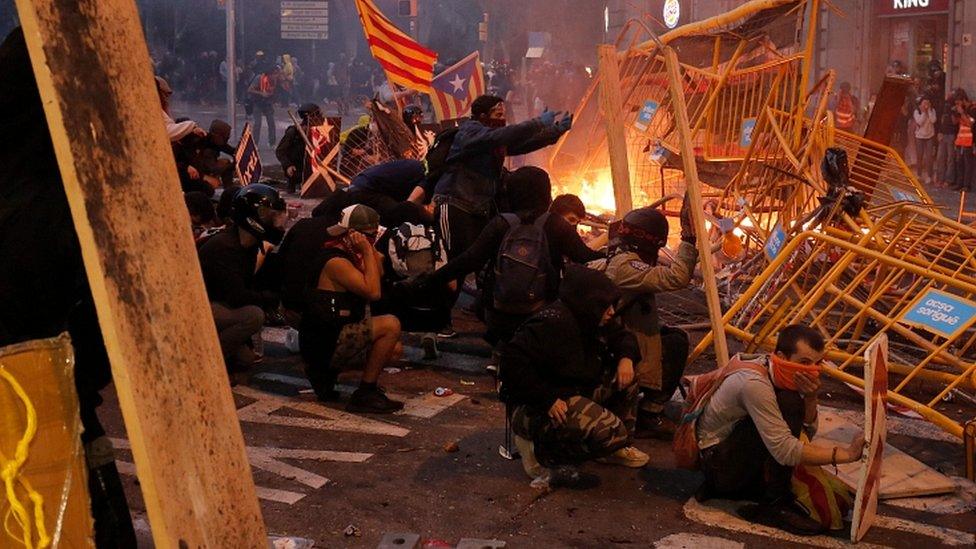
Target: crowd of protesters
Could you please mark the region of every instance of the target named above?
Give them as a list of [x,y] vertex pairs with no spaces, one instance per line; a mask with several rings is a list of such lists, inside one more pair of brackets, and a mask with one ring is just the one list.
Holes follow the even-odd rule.
[[[160,123],[170,138],[198,248],[199,262],[229,379],[262,361],[261,329],[267,324],[291,326],[314,395],[325,404],[341,401],[350,413],[388,414],[404,408],[381,387],[384,369],[400,358],[403,331],[424,333],[425,358],[436,358],[438,338],[454,337],[450,314],[467,278],[475,280],[476,310],[494,351],[491,361],[523,468],[535,485],[585,487],[593,481],[578,465],[589,460],[632,468],[644,467],[650,457],[633,445],[639,435],[685,442],[706,478],[697,498],[725,497],[758,502],[748,519],[811,535],[833,525],[799,507],[789,486],[794,467],[851,462],[860,458],[863,441],[857,435],[848,446],[814,446],[800,436],[816,434],[819,367],[826,347],[817,331],[796,325],[781,332],[774,354],[738,357],[711,378],[719,386],[712,398],[687,398],[698,409],[668,410],[687,361],[689,341],[686,333],[660,323],[656,295],[688,286],[697,261],[689,200],[680,213],[681,241],[672,261],[659,261],[659,252],[668,245],[669,221],[658,208],[637,208],[611,227],[607,241],[584,241],[575,225],[588,216],[583,202],[571,194],[553,198],[548,172],[532,166],[507,171],[505,158],[549,147],[573,127],[572,115],[545,110],[510,125],[504,98],[487,93],[473,101],[468,119],[422,146],[409,146],[396,158],[363,157],[348,186],[327,194],[308,217],[288,226],[287,203],[273,182],[239,186],[234,183],[230,126],[216,119],[208,128],[170,114],[171,83],[158,76]],[[99,370],[91,388],[79,382],[97,538],[124,544],[133,534],[114,464],[92,458],[112,451],[94,413],[98,390],[109,381],[105,354],[84,273],[22,33],[14,33],[0,48],[0,70],[15,77],[0,84],[0,120],[8,134],[29,136],[4,150],[0,189],[18,207],[0,212],[4,216],[28,213],[0,237],[0,255],[26,259],[0,268],[0,284],[18,297],[0,310],[0,345],[54,335],[68,328],[78,349],[78,376]],[[256,55],[248,88],[257,115],[290,74],[300,82],[296,59],[281,56],[285,67]],[[420,140],[415,111],[384,119],[379,110],[357,128],[379,143],[393,134]],[[302,122],[288,130],[309,136],[326,121],[318,104],[302,106]],[[38,304],[36,286],[47,279],[52,289],[73,291],[58,303]],[[305,174],[318,151],[287,146],[281,148]],[[340,376],[358,377],[358,387],[348,398],[336,389]],[[365,89],[365,71],[348,81]]]

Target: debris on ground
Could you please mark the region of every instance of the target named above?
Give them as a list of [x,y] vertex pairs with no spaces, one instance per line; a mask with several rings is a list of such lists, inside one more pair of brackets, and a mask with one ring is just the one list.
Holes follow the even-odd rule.
[[360,529],[354,525],[350,524],[345,529],[343,533],[345,537],[361,537],[362,534]]
[[459,442],[456,440],[445,443],[443,448],[445,452],[450,453],[454,453],[459,451]]
[[450,396],[454,394],[454,392],[452,389],[443,387],[437,387],[434,392],[435,396],[442,397]]

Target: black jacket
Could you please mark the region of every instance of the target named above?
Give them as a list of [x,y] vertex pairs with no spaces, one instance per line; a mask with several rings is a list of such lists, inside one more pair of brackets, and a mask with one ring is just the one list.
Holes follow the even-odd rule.
[[490,128],[474,120],[463,121],[456,134],[447,159],[448,168],[436,185],[435,194],[448,197],[453,203],[472,213],[488,215],[494,211],[491,205],[498,193],[505,157],[526,154],[555,143],[562,133],[554,127],[546,127],[536,118],[521,123],[500,128]]
[[[435,285],[458,279],[470,273],[475,272],[494,261],[502,242],[510,227],[509,223],[502,215],[493,218],[470,247],[431,276],[429,283]],[[585,263],[605,257],[602,253],[593,250],[586,246],[575,229],[559,215],[550,215],[543,228],[546,234],[550,257],[555,275],[548,279],[548,300],[555,300],[559,289],[559,275],[562,271],[565,260],[580,263]],[[533,223],[537,216],[522,220],[525,223]]]
[[279,162],[283,171],[287,174],[288,168],[295,167],[295,174],[288,179],[299,184],[303,183],[305,178],[311,173],[311,168],[309,160],[306,153],[306,145],[296,126],[290,125],[286,130],[275,150],[275,155]]
[[211,237],[199,250],[199,257],[204,280],[210,301],[222,303],[232,308],[254,305],[265,308],[273,307],[277,302],[277,295],[272,292],[259,290],[255,280],[255,271],[258,249],[257,245],[251,249],[242,247],[236,225],[230,225],[227,229]]
[[600,319],[607,308],[618,300],[619,294],[612,282],[602,273],[580,266],[568,266],[560,292],[560,299],[534,315],[521,326],[511,341],[503,346],[500,355],[500,367],[503,400],[514,405],[528,405],[540,410],[548,410],[557,399],[581,395],[589,397],[593,391],[616,366],[620,358],[630,358],[636,364],[641,358],[636,338],[615,320],[600,328]]

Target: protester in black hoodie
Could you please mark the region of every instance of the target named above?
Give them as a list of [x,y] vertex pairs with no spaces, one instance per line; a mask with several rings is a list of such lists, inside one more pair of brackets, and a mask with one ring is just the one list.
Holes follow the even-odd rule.
[[592,459],[633,467],[641,467],[649,460],[647,455],[629,445],[636,413],[637,387],[634,383],[634,365],[641,358],[636,339],[612,317],[619,293],[614,284],[601,272],[570,264],[560,289],[559,299],[530,318],[519,328],[510,342],[502,347],[500,356],[501,398],[513,408],[512,423],[526,472],[533,477],[547,476],[546,468],[574,465]]

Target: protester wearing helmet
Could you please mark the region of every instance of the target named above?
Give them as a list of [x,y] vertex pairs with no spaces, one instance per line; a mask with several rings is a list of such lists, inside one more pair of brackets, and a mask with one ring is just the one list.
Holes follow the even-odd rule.
[[667,266],[657,265],[658,251],[666,245],[669,232],[669,224],[663,213],[658,209],[647,207],[634,210],[626,215],[611,238],[608,258],[591,263],[591,267],[603,270],[622,292],[623,296],[618,313],[627,329],[634,333],[639,343],[642,358],[630,375],[640,387],[644,396],[638,411],[637,429],[646,435],[670,440],[674,432],[674,425],[663,416],[664,405],[669,401],[683,373],[688,353],[688,335],[681,330],[660,325],[655,300],[656,293],[683,289],[689,284],[698,257],[690,215],[689,202],[686,196],[681,212],[681,242],[673,262]]
[[262,242],[277,244],[284,234],[285,204],[275,189],[263,184],[252,184],[239,189],[232,202],[231,211],[232,224],[205,242],[199,250],[200,264],[226,365],[230,372],[245,369],[254,363],[258,358],[248,345],[255,334],[259,333],[265,318],[264,311],[277,309],[278,297],[275,292],[260,288],[255,279],[257,261]]
[[306,103],[299,107],[298,113],[302,123],[300,128],[294,125],[289,126],[275,149],[275,154],[288,180],[288,193],[294,193],[311,173],[312,167],[308,156],[306,143],[301,134],[308,136],[312,127],[320,126],[326,121],[320,108],[315,103]]

